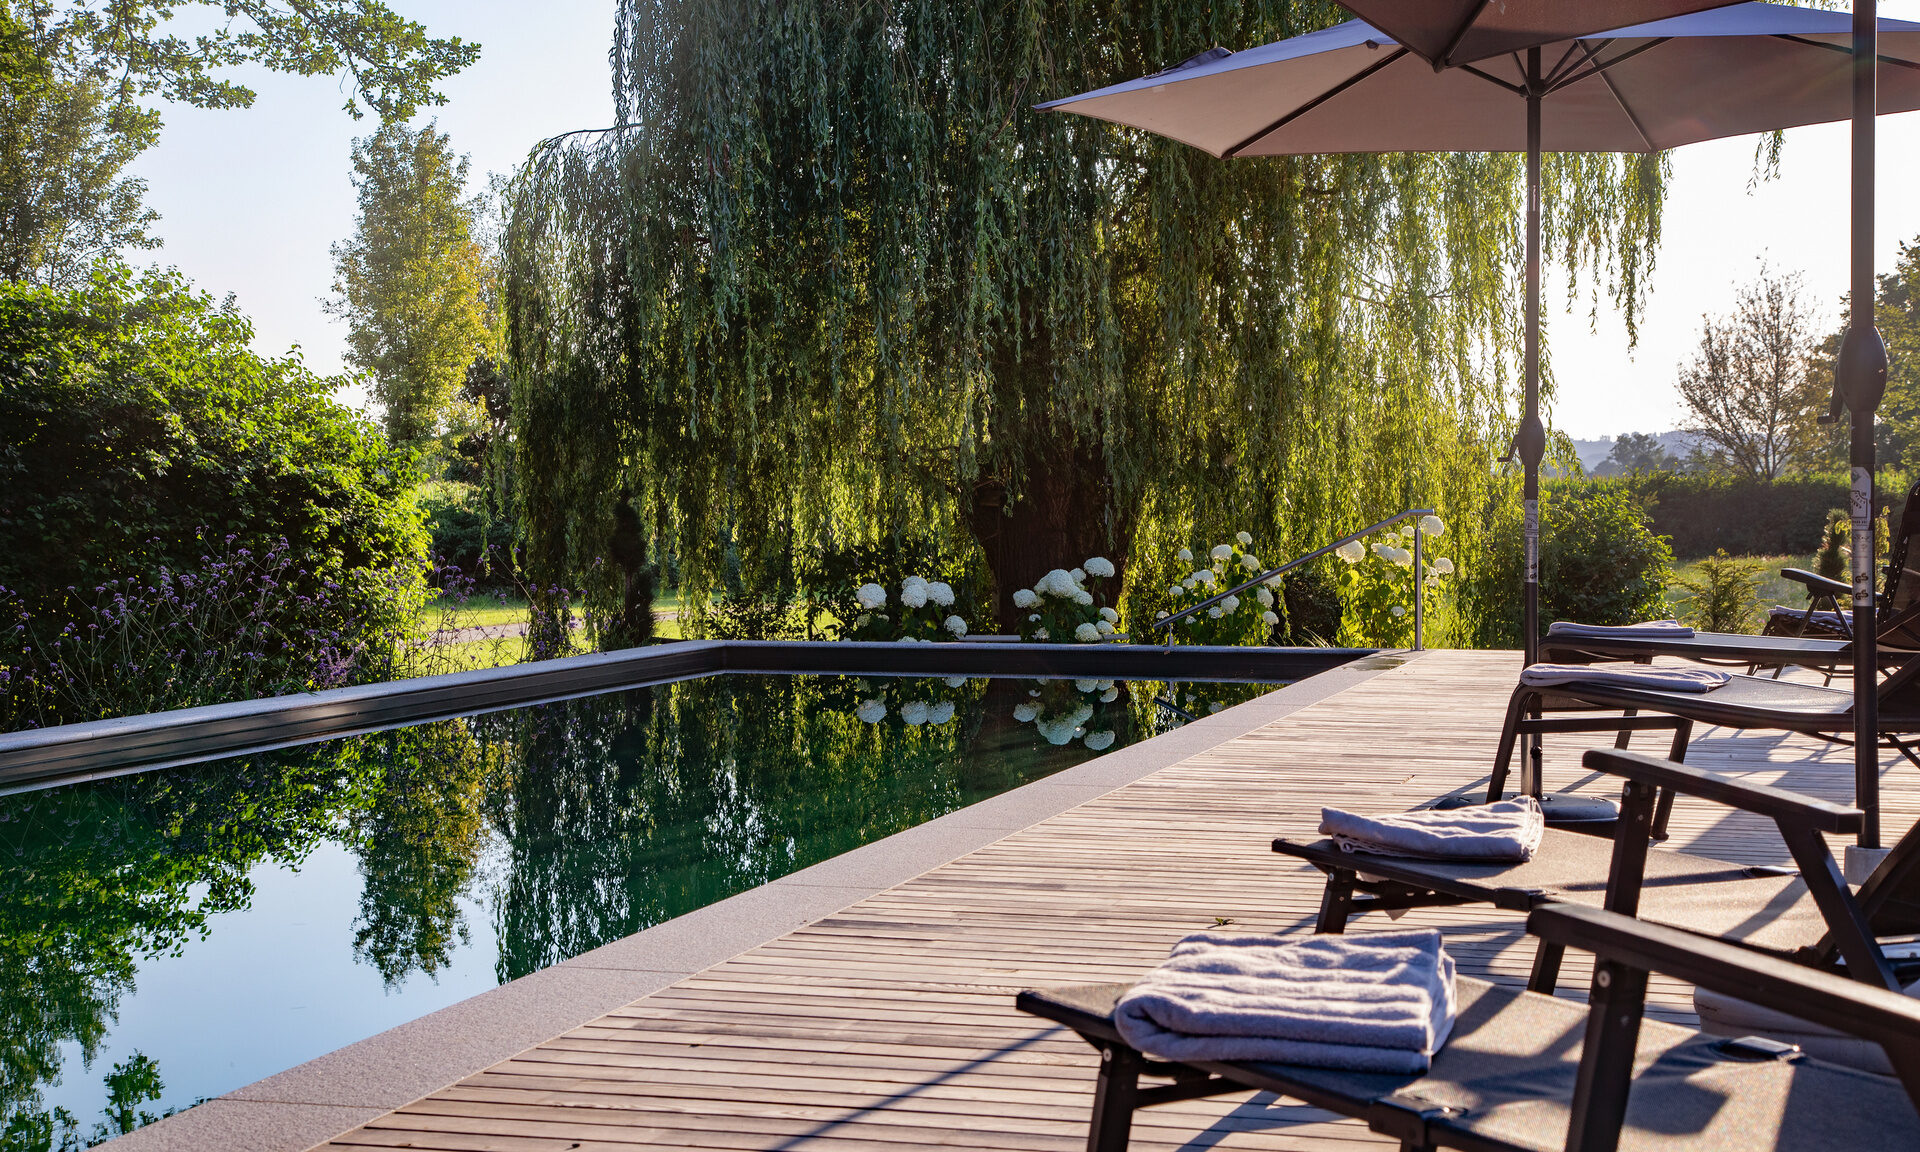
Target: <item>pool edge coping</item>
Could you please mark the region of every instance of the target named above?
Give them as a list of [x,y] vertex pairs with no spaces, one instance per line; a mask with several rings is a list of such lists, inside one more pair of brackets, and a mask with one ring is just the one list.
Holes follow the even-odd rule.
[[241,1149],[251,1152],[304,1152],[623,1007],[1061,813],[1297,713],[1420,657],[1421,652],[1385,650],[1322,672],[1158,736],[1109,753],[797,871],[391,1028],[189,1108],[101,1145],[122,1152]]

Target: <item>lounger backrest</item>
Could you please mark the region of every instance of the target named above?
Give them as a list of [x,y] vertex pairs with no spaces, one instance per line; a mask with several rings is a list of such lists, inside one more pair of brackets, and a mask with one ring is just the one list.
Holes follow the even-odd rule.
[[1920,549],[1911,548],[1913,537],[1920,532],[1920,481],[1908,493],[1897,529],[1893,531],[1885,580],[1885,602],[1882,611],[1879,643],[1884,646],[1920,650]]

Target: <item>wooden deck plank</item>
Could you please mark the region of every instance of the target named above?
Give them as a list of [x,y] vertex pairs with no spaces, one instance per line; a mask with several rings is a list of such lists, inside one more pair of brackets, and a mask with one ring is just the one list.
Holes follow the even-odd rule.
[[[1131,978],[1164,957],[1173,940],[1223,919],[1251,931],[1309,931],[1320,900],[1320,874],[1269,852],[1273,835],[1312,833],[1325,801],[1360,810],[1396,810],[1486,780],[1499,721],[1519,663],[1513,653],[1433,652],[1302,711],[1040,823],[622,1008],[338,1138],[332,1149],[414,1148],[461,1152],[630,1152],[639,1148],[786,1149],[875,1152],[932,1147],[1062,1150],[1082,1147],[1096,1059],[1077,1038],[1013,1011],[1012,995],[1022,987]],[[1359,1125],[1298,1105],[1245,1094],[1141,1112],[1133,1146],[1329,1152],[1394,1147]],[[1844,802],[1852,796],[1851,751],[1798,737],[1701,731],[1689,762]],[[1516,916],[1483,907],[1411,910],[1399,923],[1441,928],[1463,972],[1512,984],[1524,982],[1533,951]],[[1684,799],[1675,807],[1668,846],[1752,864],[1788,861],[1768,822]],[[1603,737],[1560,737],[1548,746],[1549,786],[1610,795],[1618,784],[1583,772],[1577,754]],[[1890,764],[1884,787],[1885,827],[1898,830],[1920,818],[1920,774]],[[1689,989],[1657,978],[1649,996],[1659,1016],[1690,1020]],[[1590,969],[1574,955],[1562,975],[1562,995],[1578,997]]]

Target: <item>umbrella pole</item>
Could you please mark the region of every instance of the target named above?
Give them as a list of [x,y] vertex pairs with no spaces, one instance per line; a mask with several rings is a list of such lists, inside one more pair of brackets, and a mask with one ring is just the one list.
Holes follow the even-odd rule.
[[[1523,509],[1524,521],[1523,649],[1526,666],[1539,661],[1539,469],[1544,454],[1545,430],[1539,415],[1541,210],[1541,126],[1542,106],[1541,51],[1536,47],[1527,52],[1527,175],[1524,364],[1524,412],[1515,447],[1524,465]],[[1539,795],[1542,789],[1540,736],[1531,733],[1526,739],[1522,767],[1522,793]]]
[[1877,25],[1875,0],[1856,0],[1852,21],[1854,64],[1852,100],[1850,325],[1840,355],[1839,384],[1850,414],[1853,622],[1855,648],[1854,719],[1856,786],[1855,805],[1866,813],[1857,842],[1862,849],[1880,848],[1879,779],[1877,716],[1877,630],[1874,582],[1875,541],[1874,506],[1874,415],[1884,390],[1888,360],[1874,318],[1875,144]]

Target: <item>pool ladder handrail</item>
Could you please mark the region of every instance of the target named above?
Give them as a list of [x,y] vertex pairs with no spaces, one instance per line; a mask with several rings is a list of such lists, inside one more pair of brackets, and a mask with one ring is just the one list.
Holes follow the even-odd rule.
[[1165,627],[1170,629],[1175,623],[1237,594],[1376,532],[1410,518],[1414,518],[1414,542],[1412,564],[1414,579],[1414,651],[1423,651],[1423,592],[1425,581],[1422,569],[1422,533],[1420,518],[1435,514],[1432,508],[1417,508],[1403,511],[1322,547],[1259,574],[1245,582],[1177,612],[1151,622],[1143,631]]

